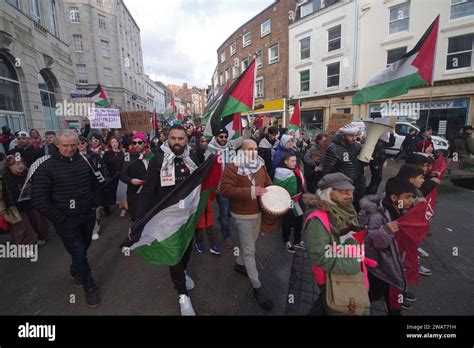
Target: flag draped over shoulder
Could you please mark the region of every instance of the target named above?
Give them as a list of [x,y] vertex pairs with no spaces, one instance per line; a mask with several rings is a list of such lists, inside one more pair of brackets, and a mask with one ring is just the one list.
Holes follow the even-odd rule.
[[131,249],[144,257],[147,263],[158,265],[176,265],[180,261],[189,245],[192,241],[199,218],[204,212],[209,198],[217,189],[222,173],[222,167],[215,156],[210,156],[204,163],[185,180],[179,184],[153,208],[133,224],[131,237],[133,244]]
[[254,107],[254,98],[256,61],[255,58],[248,67],[232,85],[223,91],[222,95],[210,102],[204,113],[205,117],[209,117],[206,127],[206,136],[214,135],[217,130],[223,127],[227,129],[229,133],[229,138],[233,138],[236,127],[234,119],[235,114],[251,111]]
[[97,106],[104,107],[109,107],[110,105],[106,96],[105,92],[101,86],[100,84],[99,84],[96,89],[91,93],[90,94],[85,96],[85,98],[92,98],[92,100]]
[[414,48],[380,74],[368,82],[368,84],[353,97],[353,105],[364,104],[376,100],[399,96],[407,93],[410,88],[431,85],[433,81],[434,58],[438,33],[439,21],[439,15],[428,29]]

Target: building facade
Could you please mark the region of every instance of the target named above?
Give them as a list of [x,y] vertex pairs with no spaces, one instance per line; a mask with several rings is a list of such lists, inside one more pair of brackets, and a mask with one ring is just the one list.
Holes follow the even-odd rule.
[[64,10],[62,1],[49,0],[45,1],[33,0],[11,0],[2,1],[0,15],[0,126],[8,125],[13,132],[35,128],[42,133],[47,130],[58,130],[79,124],[79,118],[65,112],[64,105],[70,90],[74,88],[74,72],[72,68],[72,60],[67,41],[68,35],[64,27]]
[[[317,0],[313,0],[313,11],[299,9],[306,15],[296,19],[289,29],[290,43],[290,98],[301,100],[303,119],[307,128],[326,128],[332,114],[341,113],[351,114],[356,119],[394,115],[401,119],[415,122],[421,127],[428,122],[438,134],[448,137],[457,132],[460,127],[473,122],[474,104],[474,2],[433,0],[428,7],[425,2],[400,0],[372,1],[348,0],[337,1],[331,7],[323,8]],[[382,100],[366,105],[352,105],[352,96],[370,80],[413,48],[439,13],[440,21],[434,71],[434,87],[413,88],[405,95],[387,100]],[[303,37],[310,37],[311,45],[309,53],[305,53],[301,46]],[[386,108],[391,105],[402,106],[413,106],[405,109]],[[323,48],[315,46],[322,36]],[[329,50],[339,47],[329,59]],[[299,58],[309,56],[306,63]],[[309,69],[309,75],[302,73]]]
[[143,65],[143,55],[141,46],[140,29],[122,0],[64,0],[64,14],[66,18],[66,28],[69,34],[67,41],[71,48],[76,81],[76,89],[84,93],[93,91],[101,83],[112,106],[125,111],[147,110],[147,88]]
[[157,85],[148,75],[145,75],[146,90],[147,98],[147,110],[151,112],[155,111],[158,114],[163,114],[165,110],[165,95],[164,90]]

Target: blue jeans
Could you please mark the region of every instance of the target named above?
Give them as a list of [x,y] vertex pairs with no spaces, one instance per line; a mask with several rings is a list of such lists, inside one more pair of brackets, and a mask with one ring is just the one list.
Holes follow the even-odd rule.
[[219,216],[218,220],[221,226],[221,231],[224,238],[229,237],[230,235],[230,225],[229,212],[230,210],[229,203],[228,199],[224,197],[220,194],[218,194],[217,197],[217,201],[219,208]]

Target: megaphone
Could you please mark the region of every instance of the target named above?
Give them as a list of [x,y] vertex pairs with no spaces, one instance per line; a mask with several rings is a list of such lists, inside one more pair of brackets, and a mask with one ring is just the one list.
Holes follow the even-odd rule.
[[357,159],[363,162],[368,163],[373,159],[372,157],[374,153],[376,144],[382,135],[387,132],[394,127],[384,124],[382,124],[371,121],[365,121],[366,133],[366,139],[363,147]]

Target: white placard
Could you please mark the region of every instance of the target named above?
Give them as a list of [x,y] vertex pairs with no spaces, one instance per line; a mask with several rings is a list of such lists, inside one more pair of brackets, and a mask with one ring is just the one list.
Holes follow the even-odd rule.
[[119,129],[123,126],[121,126],[120,110],[118,109],[97,108],[89,109],[89,120],[91,125],[91,129],[101,129],[106,128]]

